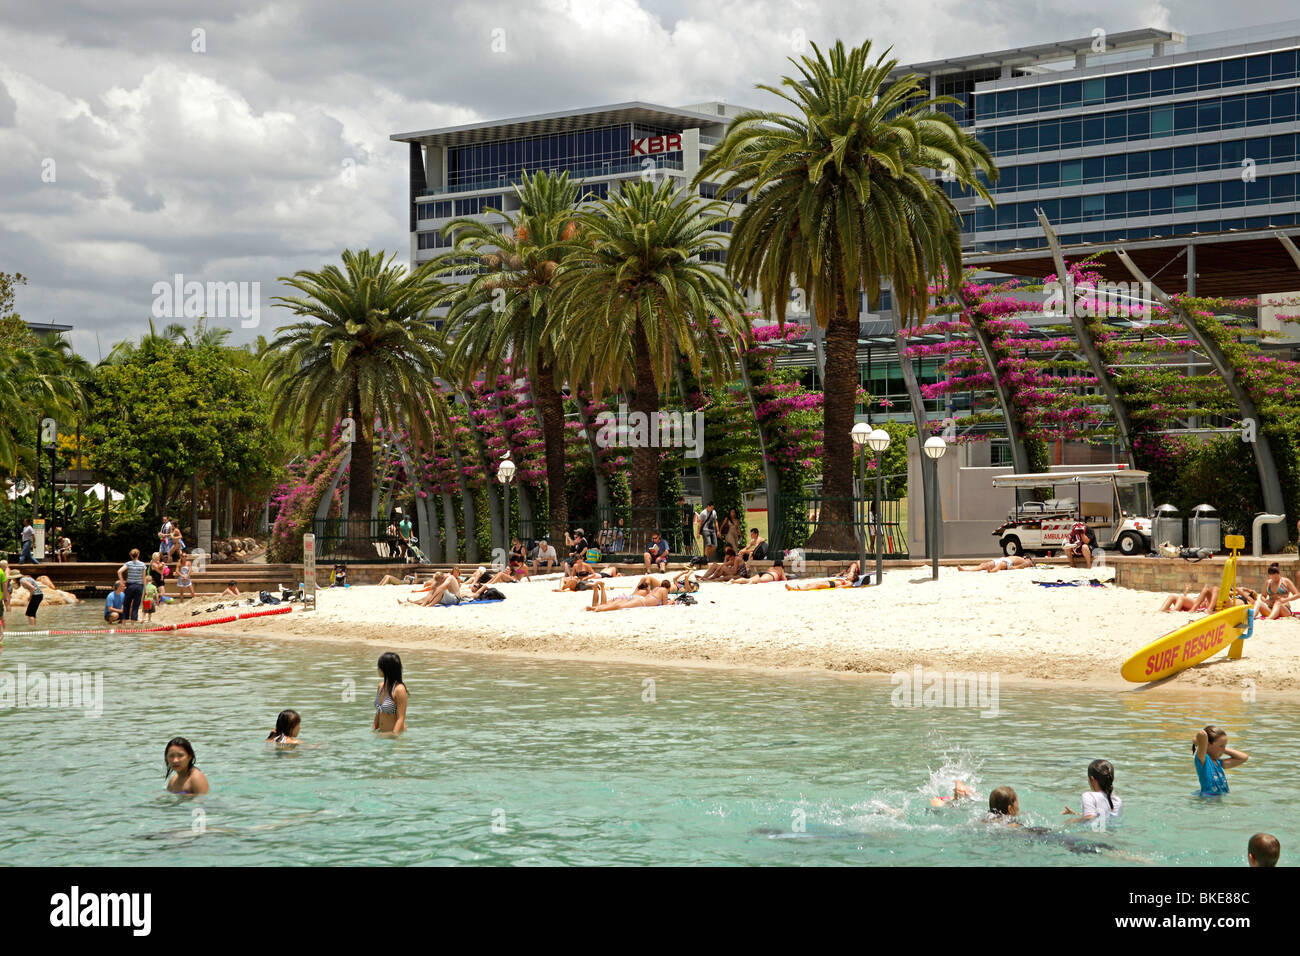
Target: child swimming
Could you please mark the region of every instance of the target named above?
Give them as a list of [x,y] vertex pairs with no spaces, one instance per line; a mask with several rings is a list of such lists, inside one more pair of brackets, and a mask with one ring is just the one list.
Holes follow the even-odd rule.
[[1200,786],[1200,796],[1214,796],[1230,793],[1224,770],[1239,766],[1248,760],[1248,754],[1227,748],[1228,733],[1216,726],[1210,725],[1196,732],[1193,745],[1194,761]]
[[209,784],[203,772],[196,767],[194,749],[188,740],[182,737],[174,737],[165,746],[165,762],[168,768],[166,789],[172,793],[183,795],[197,795],[209,793]]
[[1108,761],[1099,759],[1094,761],[1088,766],[1087,775],[1091,790],[1081,795],[1081,812],[1077,815],[1068,806],[1062,811],[1063,815],[1069,815],[1073,818],[1067,822],[1073,823],[1095,820],[1103,826],[1118,822],[1122,811],[1122,800],[1113,794],[1114,768]]
[[277,718],[275,728],[267,737],[267,743],[272,742],[278,746],[289,746],[299,744],[298,734],[301,726],[301,717],[297,711],[289,709],[281,712]]

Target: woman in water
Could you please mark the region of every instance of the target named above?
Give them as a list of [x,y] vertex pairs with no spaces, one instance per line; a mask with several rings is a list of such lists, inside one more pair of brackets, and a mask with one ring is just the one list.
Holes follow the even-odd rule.
[[267,742],[272,742],[279,746],[296,745],[300,743],[298,736],[301,725],[301,718],[298,712],[292,709],[281,711],[277,718],[275,728],[268,736]]
[[402,666],[400,658],[396,653],[386,652],[379,658],[378,667],[382,680],[377,692],[374,704],[376,713],[371,728],[377,732],[396,735],[404,732],[408,698],[407,689],[402,679]]
[[1264,591],[1260,594],[1255,606],[1255,614],[1257,618],[1276,619],[1293,615],[1288,605],[1297,595],[1297,587],[1290,579],[1281,576],[1279,564],[1273,563],[1268,568]]
[[182,737],[175,737],[165,746],[165,762],[167,766],[167,780],[166,788],[169,792],[184,795],[199,795],[208,793],[210,789],[206,776],[195,766],[195,753],[189,741]]
[[1061,813],[1071,816],[1069,823],[1096,820],[1107,826],[1118,822],[1122,811],[1122,800],[1113,794],[1114,768],[1109,761],[1098,759],[1089,764],[1087,771],[1090,791],[1082,794],[1081,812],[1077,815],[1067,806]]
[[1225,770],[1244,764],[1248,759],[1248,754],[1227,747],[1228,734],[1219,727],[1210,725],[1196,732],[1193,746],[1194,760],[1200,787],[1200,796],[1226,795],[1229,791]]

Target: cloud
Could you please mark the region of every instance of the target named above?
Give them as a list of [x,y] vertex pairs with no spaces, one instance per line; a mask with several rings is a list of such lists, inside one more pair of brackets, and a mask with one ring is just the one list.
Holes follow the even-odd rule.
[[[1188,0],[1175,8],[1158,0],[1099,0],[1084,10],[1064,0],[887,0],[873,4],[844,0],[489,0],[429,4],[376,0],[360,5],[287,0],[236,0],[195,11],[169,0],[120,0],[109,8],[91,0],[6,5],[0,18],[0,268],[32,276],[18,294],[20,311],[30,319],[75,324],[78,347],[92,359],[95,331],[105,343],[141,332],[152,299],[151,286],[178,273],[202,281],[259,281],[266,301],[282,291],[277,277],[337,260],[342,248],[386,249],[407,257],[407,150],[390,133],[635,100],[677,105],[720,99],[748,105],[773,105],[754,84],[778,84],[802,38],[824,45],[838,37],[853,45],[869,37],[906,63],[1002,48],[1144,26],[1164,26],[1191,32],[1239,26],[1240,12],[1209,0]],[[1291,15],[1283,0],[1261,0],[1250,8],[1256,23]],[[285,312],[266,307],[261,330],[234,329],[237,342],[289,320]],[[203,30],[203,52],[194,52],[194,30]]]

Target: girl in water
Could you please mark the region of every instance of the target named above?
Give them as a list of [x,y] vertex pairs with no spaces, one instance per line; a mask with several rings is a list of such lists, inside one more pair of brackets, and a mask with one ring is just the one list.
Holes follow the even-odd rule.
[[1118,822],[1122,811],[1122,800],[1113,794],[1114,768],[1108,761],[1099,759],[1093,761],[1087,768],[1090,791],[1082,794],[1082,811],[1077,815],[1068,806],[1062,811],[1063,815],[1071,815],[1070,823],[1097,820],[1105,827]]
[[184,795],[199,795],[208,793],[210,789],[209,784],[204,773],[195,766],[195,754],[192,746],[188,740],[182,737],[175,737],[165,746],[165,762],[167,766],[167,781],[166,788],[168,792]]
[[268,736],[267,742],[272,742],[279,746],[296,745],[300,743],[298,736],[301,725],[301,718],[298,712],[292,709],[281,711],[277,718],[275,728]]
[[1200,787],[1200,796],[1212,796],[1230,793],[1224,770],[1243,765],[1248,759],[1248,754],[1227,747],[1228,733],[1216,726],[1210,725],[1196,732],[1193,746],[1194,760]]
[[378,667],[382,679],[375,698],[375,715],[372,725],[373,730],[382,733],[396,735],[404,731],[408,698],[407,689],[402,679],[402,666],[400,658],[396,653],[386,652],[379,658]]

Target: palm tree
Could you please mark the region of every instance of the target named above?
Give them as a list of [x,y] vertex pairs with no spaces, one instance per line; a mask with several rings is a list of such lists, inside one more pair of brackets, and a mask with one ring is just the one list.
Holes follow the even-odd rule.
[[275,297],[275,301],[308,320],[277,329],[263,382],[272,392],[273,425],[278,427],[288,420],[301,421],[305,442],[322,423],[329,427],[349,413],[354,420],[357,433],[352,455],[349,518],[357,522],[371,519],[374,469],[372,445],[376,418],[391,424],[406,423],[415,437],[431,445],[433,430],[431,419],[439,421],[443,412],[436,380],[443,370],[437,332],[429,314],[441,291],[425,268],[411,273],[382,253],[343,251],[343,270],[332,264],[317,272],[302,270],[279,280],[302,292],[303,296]]
[[[702,201],[667,178],[658,185],[651,181],[624,183],[621,191],[579,215],[578,236],[567,244],[569,252],[556,274],[557,302],[563,318],[558,341],[576,379],[590,380],[597,400],[615,389],[631,390],[630,409],[654,423],[660,395],[673,380],[679,354],[688,357],[694,376],[719,382],[735,368],[738,341],[747,333],[741,299],[721,267],[703,260],[725,247],[725,236],[715,231],[730,219],[721,203]],[[644,443],[633,449],[631,474],[633,525],[655,528],[658,502],[658,448]]]
[[84,411],[84,386],[90,375],[89,364],[73,351],[64,336],[57,336],[49,342],[42,342],[14,320],[8,320],[13,327],[5,330],[4,347],[0,349],[0,468],[10,472],[18,468],[20,453],[27,443],[19,436],[34,435],[33,422],[48,414],[63,421]]
[[478,376],[493,382],[509,358],[517,374],[522,366],[528,368],[545,447],[551,541],[561,541],[568,526],[563,399],[559,389],[565,375],[558,370],[554,338],[557,322],[550,305],[554,276],[564,253],[563,243],[574,238],[578,188],[565,172],[555,175],[539,171],[514,188],[521,204],[518,213],[500,213],[509,232],[471,218],[453,220],[444,230],[456,237],[454,247],[437,258],[431,268],[437,274],[453,274],[466,270],[467,262],[478,268],[467,283],[449,286],[448,298],[451,305],[444,327],[450,375],[467,385]]
[[736,221],[728,255],[728,272],[740,286],[760,290],[765,313],[775,309],[783,324],[792,280],[810,296],[816,321],[826,332],[823,491],[831,527],[849,527],[853,492],[853,448],[850,436],[855,417],[860,293],[876,298],[885,279],[892,285],[894,307],[904,322],[926,314],[928,281],[939,276],[954,292],[961,281],[960,222],[954,206],[927,170],[936,170],[990,200],[978,174],[995,181],[997,172],[988,149],[937,107],[957,101],[950,97],[929,98],[915,74],[889,79],[898,62],[884,54],[870,63],[871,41],[848,52],[839,41],[825,54],[813,44],[813,54],[794,62],[802,78],[783,77],[782,89],[759,85],[794,106],[794,113],[747,112],[734,120],[722,142],[707,155],[695,180],[748,189],[752,197]]

